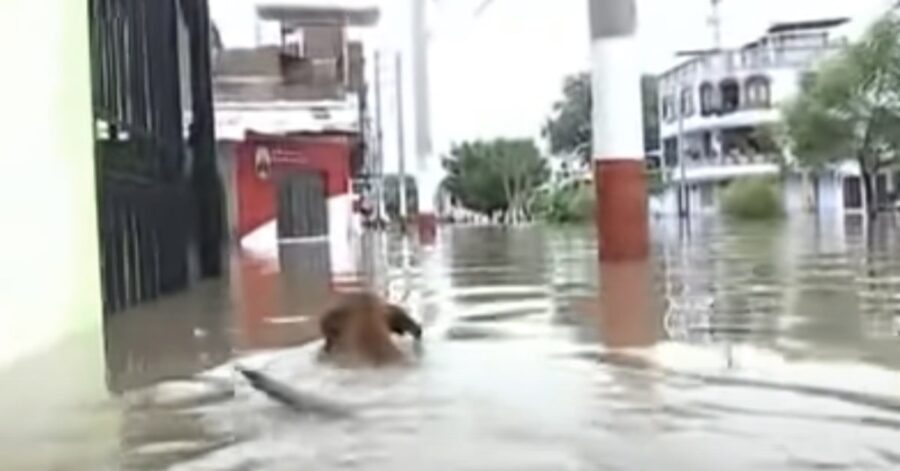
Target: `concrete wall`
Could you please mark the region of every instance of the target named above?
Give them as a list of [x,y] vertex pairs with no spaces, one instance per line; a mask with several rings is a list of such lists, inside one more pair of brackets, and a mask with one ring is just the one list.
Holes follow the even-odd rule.
[[234,141],[218,141],[216,145],[217,147],[217,166],[223,186],[223,190],[225,195],[226,213],[226,224],[229,244],[236,244],[239,238],[238,233],[238,222],[236,170],[236,157],[235,155],[238,143]]
[[4,0],[0,5],[0,64],[15,64],[16,74],[0,74],[0,169],[0,215],[3,221],[0,241],[0,368],[19,358],[46,348],[73,332],[99,328],[102,318],[98,250],[97,207],[94,172],[87,0]]
[[101,307],[89,69],[87,0],[3,0],[0,4],[0,64],[15,65],[16,74],[0,74],[0,168],[0,294],[0,414],[0,454],[4,469],[102,469],[119,447],[121,425],[115,409],[100,406],[107,397]]

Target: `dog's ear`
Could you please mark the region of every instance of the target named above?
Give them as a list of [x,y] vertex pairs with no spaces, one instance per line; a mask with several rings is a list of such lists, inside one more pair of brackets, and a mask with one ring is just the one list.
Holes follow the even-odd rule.
[[392,304],[387,304],[387,311],[389,328],[394,334],[401,335],[409,334],[418,340],[421,339],[422,329],[418,323],[410,317],[406,310],[399,306]]

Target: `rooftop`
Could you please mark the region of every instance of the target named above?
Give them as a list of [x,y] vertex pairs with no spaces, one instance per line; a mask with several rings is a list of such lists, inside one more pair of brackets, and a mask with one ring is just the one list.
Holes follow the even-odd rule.
[[828,18],[826,19],[820,19],[800,21],[790,22],[782,22],[773,24],[768,30],[768,34],[774,34],[800,30],[817,29],[826,29],[840,26],[849,22],[849,18]]
[[277,2],[263,3],[257,7],[257,14],[260,19],[265,20],[280,21],[288,25],[298,27],[316,25],[371,26],[377,23],[380,17],[380,10],[371,1],[331,0],[305,0],[301,3],[289,2]]

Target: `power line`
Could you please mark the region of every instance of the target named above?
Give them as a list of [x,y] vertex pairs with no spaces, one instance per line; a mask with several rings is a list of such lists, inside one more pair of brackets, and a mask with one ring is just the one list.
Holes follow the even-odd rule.
[[486,11],[488,7],[490,7],[494,2],[494,0],[483,0],[479,6],[475,9],[473,13],[473,17],[478,17]]

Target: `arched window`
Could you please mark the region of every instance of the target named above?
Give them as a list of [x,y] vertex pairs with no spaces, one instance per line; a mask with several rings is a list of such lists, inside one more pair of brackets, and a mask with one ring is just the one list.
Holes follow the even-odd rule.
[[767,108],[771,106],[771,97],[770,80],[764,76],[754,76],[747,79],[745,86],[745,102],[747,107],[754,108]]
[[661,102],[663,119],[666,122],[670,122],[674,121],[677,117],[675,107],[675,99],[672,95],[668,95],[663,98]]
[[719,104],[715,87],[710,82],[704,82],[700,87],[700,110],[702,116],[709,116],[718,112]]
[[680,111],[685,118],[693,116],[695,112],[693,93],[693,90],[690,88],[685,88],[681,90],[680,101]]
[[741,103],[740,83],[733,79],[727,79],[720,82],[721,104],[721,113],[729,113],[739,110]]

